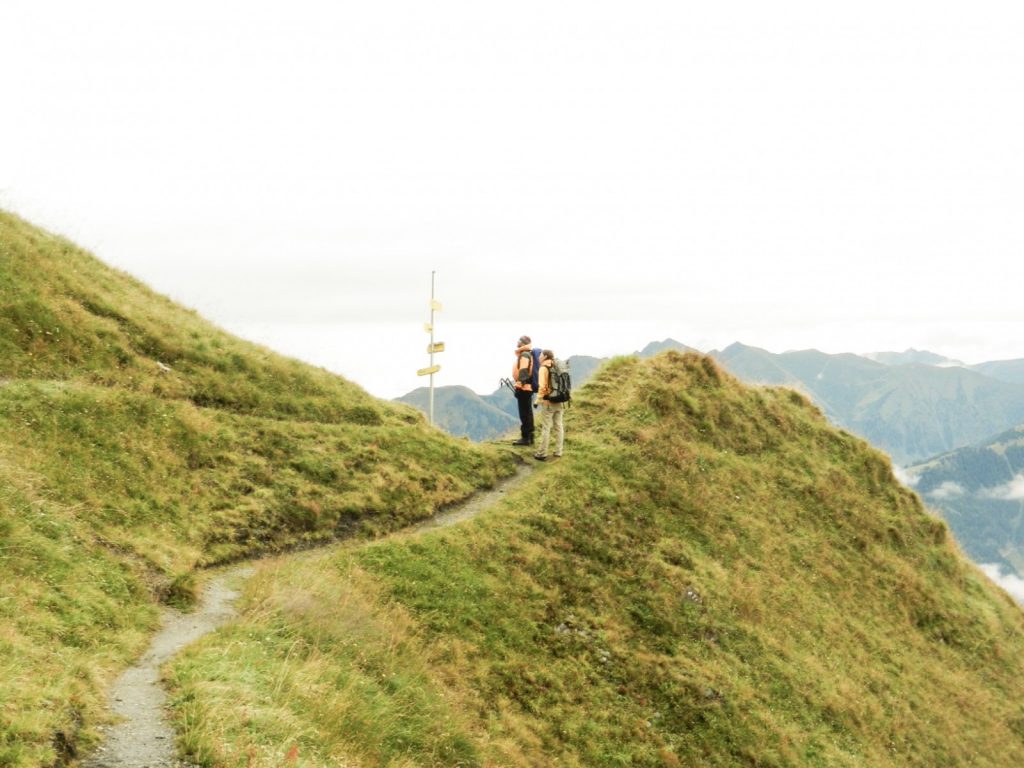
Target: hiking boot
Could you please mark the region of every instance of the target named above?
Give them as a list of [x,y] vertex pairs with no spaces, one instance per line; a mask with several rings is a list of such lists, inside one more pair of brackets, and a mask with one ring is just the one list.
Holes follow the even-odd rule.
[[537,460],[538,461],[547,461],[547,457],[543,455],[538,454],[534,454],[533,458]]
[[513,446],[528,446],[533,444],[532,441],[529,441],[521,439],[512,443]]

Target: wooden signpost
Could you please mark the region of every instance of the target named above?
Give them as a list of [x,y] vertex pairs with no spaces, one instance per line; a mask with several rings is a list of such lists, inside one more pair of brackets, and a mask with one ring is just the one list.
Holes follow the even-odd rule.
[[445,346],[443,342],[434,342],[434,312],[443,310],[441,303],[435,299],[435,281],[436,271],[431,272],[430,321],[423,327],[430,335],[430,342],[427,348],[430,358],[430,365],[417,371],[418,376],[429,375],[429,424],[434,425],[434,375],[440,371],[441,366],[434,363],[434,355],[444,351]]

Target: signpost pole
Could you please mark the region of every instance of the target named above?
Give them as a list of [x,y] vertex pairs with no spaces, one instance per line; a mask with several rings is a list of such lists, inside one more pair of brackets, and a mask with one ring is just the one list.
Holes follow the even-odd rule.
[[435,288],[435,279],[436,271],[432,271],[431,280],[430,322],[424,325],[425,329],[430,335],[430,340],[427,351],[430,357],[430,366],[417,371],[418,376],[430,376],[429,389],[429,398],[428,415],[430,424],[434,425],[434,374],[440,370],[441,366],[434,364],[434,354],[444,351],[445,343],[434,341],[434,312],[442,310],[442,305],[434,298]]
[[[435,291],[435,279],[436,271],[432,271],[431,276],[431,293],[430,338],[430,367],[433,368],[434,364],[434,325]],[[434,373],[430,373],[429,390],[429,421],[430,425],[434,425]]]

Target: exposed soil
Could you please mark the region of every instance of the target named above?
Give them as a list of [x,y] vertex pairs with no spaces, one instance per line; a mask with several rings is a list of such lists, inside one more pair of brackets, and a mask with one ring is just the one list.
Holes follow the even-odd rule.
[[[209,581],[195,610],[189,614],[167,609],[163,617],[161,627],[144,656],[117,680],[110,692],[111,710],[122,719],[107,730],[105,742],[97,751],[82,763],[83,768],[189,768],[189,764],[179,759],[175,745],[175,734],[169,723],[166,711],[166,694],[160,684],[160,667],[189,644],[227,622],[237,614],[232,604],[239,595],[238,587],[254,570],[252,563],[243,563],[220,573]],[[527,479],[534,467],[524,463],[513,476],[501,482],[491,490],[475,494],[464,502],[448,509],[409,531],[417,532],[450,526],[474,517],[494,504],[507,493]]]

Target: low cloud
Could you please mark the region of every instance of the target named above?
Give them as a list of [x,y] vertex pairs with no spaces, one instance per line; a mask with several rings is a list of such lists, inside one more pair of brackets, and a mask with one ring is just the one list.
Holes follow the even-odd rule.
[[934,489],[926,493],[927,497],[937,500],[944,500],[959,497],[965,495],[965,489],[959,484],[953,481],[946,481]]
[[1011,501],[1015,501],[1024,500],[1024,474],[1019,474],[1006,484],[1004,484],[993,488],[980,490],[977,495],[982,498]]
[[1024,604],[1024,580],[1015,574],[1011,573],[1003,573],[1003,567],[999,564],[980,564],[979,567],[993,582],[1003,589],[1009,594],[1019,603]]
[[908,487],[911,488],[915,487],[919,480],[919,477],[911,471],[898,466],[894,465],[893,470],[894,475],[899,482]]

